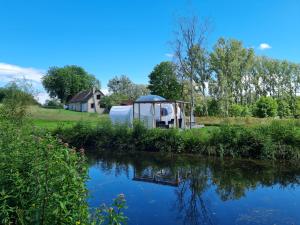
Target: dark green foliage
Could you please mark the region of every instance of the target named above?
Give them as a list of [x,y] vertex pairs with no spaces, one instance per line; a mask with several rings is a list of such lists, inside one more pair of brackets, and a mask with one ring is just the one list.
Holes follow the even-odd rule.
[[80,222],[85,225],[88,221],[88,210],[86,201],[87,195],[85,184],[87,177],[87,173],[85,159],[76,150],[65,147],[54,138],[48,134],[44,134],[40,131],[36,130],[32,130],[31,126],[24,125],[19,129],[10,123],[1,122],[0,137],[0,188],[1,192],[0,197],[0,224],[76,224],[76,222]]
[[[88,208],[87,201],[88,194],[85,184],[87,180],[87,166],[84,155],[84,149],[69,148],[69,145],[56,138],[42,130],[38,130],[26,120],[26,113],[27,101],[22,101],[22,95],[15,95],[14,91],[12,97],[6,97],[4,103],[0,109],[0,224],[8,225],[13,224],[17,225],[42,224],[42,225],[53,224],[98,225],[104,223],[112,225],[119,224],[126,219],[121,210],[125,207],[125,199],[119,196],[112,205],[115,210],[103,211],[96,211],[98,212],[95,218],[91,218]],[[86,131],[80,137],[83,143],[87,143],[90,137]]]
[[130,128],[121,125],[113,126],[108,122],[99,123],[96,128],[89,125],[79,124],[74,127],[55,131],[59,136],[73,145],[79,147],[85,146],[93,149],[123,152],[131,152],[142,151],[170,153],[194,153],[208,155],[226,156],[237,157],[283,159],[300,159],[300,125],[295,121],[274,121],[274,123],[249,127],[224,125],[220,127],[209,130],[205,133],[201,132],[201,129],[184,130],[172,129],[147,129],[139,123],[135,123],[134,127]]
[[43,78],[42,82],[44,87],[49,94],[53,98],[58,98],[63,103],[65,103],[71,99],[74,95],[83,90],[87,90],[93,88],[93,87],[100,88],[100,84],[98,80],[94,76],[89,74],[82,68],[78,66],[72,65],[71,66],[57,67],[51,67]]
[[170,100],[178,100],[180,97],[180,92],[181,86],[177,79],[177,76],[175,70],[175,65],[171,62],[165,61],[167,62],[162,62],[159,64],[155,66],[154,70],[150,73],[149,78],[149,84],[148,88],[150,89],[151,93],[152,94],[162,96]]
[[216,116],[221,115],[221,109],[219,101],[215,100],[216,99],[212,99],[208,101],[208,115],[211,116]]
[[295,118],[300,118],[300,97],[298,97],[296,101],[295,108],[293,111],[295,112],[293,113]]
[[274,99],[270,97],[261,97],[256,103],[255,105],[253,114],[258,117],[262,118],[269,117],[274,117],[277,115],[278,105],[275,99]]
[[277,113],[280,118],[286,117],[290,116],[291,112],[290,107],[288,103],[288,102],[283,99],[279,99],[277,100],[278,106],[278,110],[277,110],[278,112]]

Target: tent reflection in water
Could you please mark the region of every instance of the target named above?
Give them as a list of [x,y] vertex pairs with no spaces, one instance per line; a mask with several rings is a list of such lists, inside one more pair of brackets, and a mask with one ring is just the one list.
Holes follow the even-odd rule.
[[179,172],[174,172],[169,169],[170,168],[165,168],[159,169],[151,167],[147,167],[141,171],[139,171],[134,168],[134,175],[133,180],[135,181],[139,181],[151,183],[173,186],[177,186],[179,185],[181,180],[179,174]]
[[171,127],[178,128],[187,128],[186,124],[185,111],[186,105],[190,103],[186,102],[180,101],[170,101],[160,96],[154,95],[140,96],[132,105],[126,106],[115,106],[111,108],[110,115],[111,120],[114,124],[116,123],[129,124],[131,127],[134,119],[140,121],[148,128],[164,127],[167,128]]

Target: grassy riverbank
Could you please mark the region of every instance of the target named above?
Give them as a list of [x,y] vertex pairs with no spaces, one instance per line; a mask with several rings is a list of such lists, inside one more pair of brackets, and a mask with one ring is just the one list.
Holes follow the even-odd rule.
[[161,129],[145,129],[141,124],[136,124],[133,129],[128,128],[125,126],[112,126],[109,121],[101,122],[96,126],[92,126],[88,123],[79,123],[71,128],[69,127],[57,129],[54,133],[58,135],[73,146],[80,147],[85,147],[93,149],[123,152],[141,151],[152,152],[158,152],[187,153],[218,156],[222,157],[226,156],[267,159],[300,159],[300,126],[299,121],[293,120],[289,121],[275,121],[266,124],[249,126],[225,125],[203,129],[182,130],[172,129],[165,130]]
[[37,106],[31,106],[28,111],[29,115],[29,118],[37,127],[44,128],[52,130],[60,126],[70,127],[74,125],[79,121],[83,121],[87,123],[95,124],[99,122],[100,120],[104,120],[108,118],[108,116],[106,115],[101,115],[93,113],[88,113],[76,112],[63,109],[52,109],[44,108]]
[[[94,113],[89,113],[77,112],[61,109],[52,109],[44,108],[37,106],[31,106],[29,109],[29,117],[35,125],[41,128],[54,129],[58,126],[63,126],[70,127],[81,121],[96,125],[99,121],[108,120],[108,114],[99,115]],[[275,120],[272,118],[266,118],[244,117],[197,117],[196,120],[198,124],[202,124],[206,126],[220,126],[225,124],[234,125],[242,125],[249,126],[263,124],[268,124]]]

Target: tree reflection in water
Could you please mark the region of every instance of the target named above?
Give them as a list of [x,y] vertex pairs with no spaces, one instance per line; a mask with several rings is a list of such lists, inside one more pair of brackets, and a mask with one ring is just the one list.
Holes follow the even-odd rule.
[[[148,153],[146,154],[136,153],[132,155],[109,155],[103,154],[97,159],[90,157],[89,158],[94,166],[96,161],[103,172],[111,173],[114,170],[116,176],[126,172],[128,178],[140,181],[168,185],[175,187],[176,200],[173,205],[172,209],[177,211],[178,219],[182,220],[184,224],[194,225],[203,224],[214,224],[214,220],[213,215],[210,209],[210,202],[206,199],[204,194],[208,189],[215,188],[217,194],[222,201],[234,200],[242,198],[245,194],[247,190],[254,189],[260,186],[266,186],[279,185],[284,188],[288,186],[292,187],[300,184],[300,164],[289,162],[269,162],[249,160],[236,160],[228,159],[224,160],[220,159],[212,158],[181,156],[153,154]],[[128,177],[131,165],[134,170],[134,174],[132,178]]]

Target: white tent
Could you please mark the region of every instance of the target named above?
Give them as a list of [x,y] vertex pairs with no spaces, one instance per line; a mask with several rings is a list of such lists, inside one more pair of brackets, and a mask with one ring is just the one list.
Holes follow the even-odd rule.
[[130,126],[132,126],[133,120],[133,106],[131,105],[127,106],[113,106],[110,111],[109,115],[111,120],[113,124],[126,124]]

